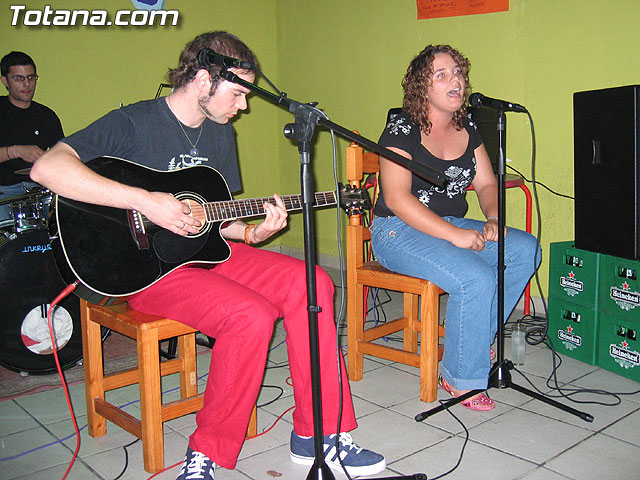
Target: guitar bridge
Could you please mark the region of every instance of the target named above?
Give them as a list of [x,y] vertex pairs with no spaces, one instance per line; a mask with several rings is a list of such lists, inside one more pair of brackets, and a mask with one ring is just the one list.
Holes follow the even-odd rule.
[[139,250],[149,250],[149,242],[144,223],[142,216],[140,213],[134,210],[128,210],[128,220],[131,234],[133,239],[137,246]]

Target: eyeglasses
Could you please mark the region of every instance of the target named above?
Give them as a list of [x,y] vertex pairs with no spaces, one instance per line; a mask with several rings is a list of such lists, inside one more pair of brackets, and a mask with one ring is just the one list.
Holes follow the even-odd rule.
[[7,77],[10,78],[15,82],[18,83],[23,83],[26,79],[28,82],[37,81],[39,77],[37,74],[30,74],[26,76],[20,75],[15,75]]

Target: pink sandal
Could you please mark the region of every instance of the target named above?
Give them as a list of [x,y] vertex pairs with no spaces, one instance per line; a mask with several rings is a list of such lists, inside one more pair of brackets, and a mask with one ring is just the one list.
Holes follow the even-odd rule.
[[[488,411],[495,408],[495,403],[484,393],[483,393],[461,402],[460,402],[463,406],[471,410],[478,411]],[[448,393],[454,398],[459,396],[463,393],[456,392],[453,388],[447,381],[440,377],[439,382],[440,387]]]

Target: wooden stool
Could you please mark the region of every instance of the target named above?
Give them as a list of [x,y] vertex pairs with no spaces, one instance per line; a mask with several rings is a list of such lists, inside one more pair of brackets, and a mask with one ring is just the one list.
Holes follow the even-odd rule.
[[[203,407],[203,394],[198,394],[195,340],[197,330],[176,321],[157,316],[140,313],[132,309],[125,303],[112,306],[100,306],[81,300],[82,337],[88,429],[90,435],[96,437],[106,435],[106,420],[109,420],[142,440],[145,471],[156,473],[164,468],[164,451],[163,422],[197,411]],[[101,327],[105,327],[136,340],[137,344],[138,368],[104,376],[102,348]],[[105,400],[105,392],[135,383],[139,383],[141,418],[137,418]],[[161,395],[161,376],[180,373],[180,389],[181,399],[163,405]],[[159,362],[159,340],[177,337],[178,353],[175,359]],[[257,411],[254,407],[246,436],[255,436],[257,427]]]

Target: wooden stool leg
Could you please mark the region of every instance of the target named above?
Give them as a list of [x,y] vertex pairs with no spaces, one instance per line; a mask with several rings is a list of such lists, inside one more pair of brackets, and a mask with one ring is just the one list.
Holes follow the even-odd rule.
[[418,352],[418,330],[417,326],[418,316],[418,304],[419,297],[414,294],[405,293],[403,296],[404,303],[403,312],[404,316],[409,320],[407,326],[403,331],[403,343],[405,351],[416,353]]
[[143,329],[139,331],[137,340],[138,354],[140,401],[144,466],[145,470],[151,473],[156,473],[164,468],[164,443],[161,410],[162,405],[159,357],[158,330],[154,329]]
[[180,372],[180,385],[181,399],[185,399],[197,395],[198,391],[197,382],[197,369],[196,358],[195,333],[183,335],[178,338],[178,356],[182,359],[183,367]]
[[438,288],[434,285],[429,285],[422,294],[421,319],[421,343],[420,366],[420,400],[426,402],[434,402],[437,398],[438,359],[439,299],[439,293]]
[[106,425],[106,419],[102,416],[96,413],[94,400],[97,398],[104,400],[105,396],[104,391],[103,365],[101,331],[100,325],[91,321],[91,316],[86,301],[82,300],[80,305],[81,313],[82,342],[83,350],[83,360],[85,380],[85,390],[88,432],[93,437],[97,437],[105,435],[107,430]]
[[254,405],[251,415],[247,431],[246,438],[248,438],[256,436],[257,432],[257,405]]
[[351,381],[360,381],[363,377],[363,354],[358,351],[358,343],[363,339],[364,331],[364,302],[365,302],[363,285],[355,284],[350,290],[347,300],[347,346],[348,344],[347,354],[348,376]]

